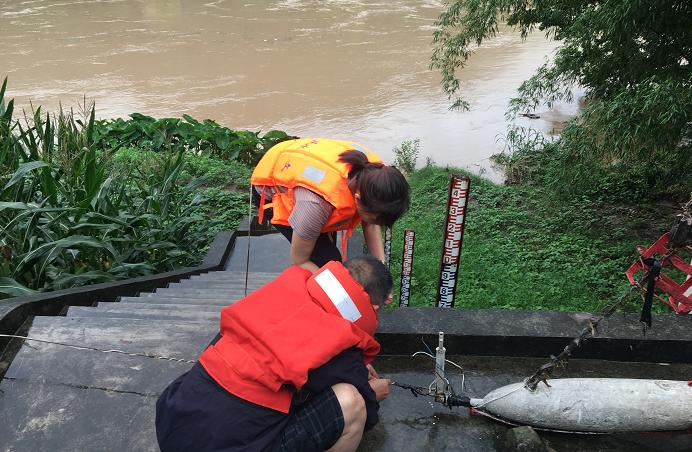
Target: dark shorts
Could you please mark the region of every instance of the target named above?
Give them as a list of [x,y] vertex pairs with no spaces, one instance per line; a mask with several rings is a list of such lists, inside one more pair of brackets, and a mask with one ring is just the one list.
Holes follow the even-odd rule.
[[321,451],[331,448],[341,436],[345,425],[342,411],[333,389],[329,388],[313,396],[307,401],[296,409],[283,432],[281,440],[281,451]]
[[212,451],[322,451],[331,447],[340,437],[344,428],[344,420],[340,405],[332,389],[328,388],[310,397],[303,403],[292,406],[288,415],[241,399],[229,393],[218,385],[198,363],[192,369],[168,386],[157,402],[156,425],[159,447],[163,452]]

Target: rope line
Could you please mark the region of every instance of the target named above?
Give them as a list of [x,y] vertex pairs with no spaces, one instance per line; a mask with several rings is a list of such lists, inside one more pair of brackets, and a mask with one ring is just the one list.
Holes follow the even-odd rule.
[[244,284],[244,296],[248,296],[248,280],[249,272],[250,250],[250,245],[252,234],[251,235],[252,223],[252,207],[253,187],[251,182],[249,185],[250,189],[249,191],[248,226],[248,239],[246,259],[246,264]]
[[144,353],[130,352],[114,349],[110,349],[106,350],[88,346],[83,346],[33,338],[17,335],[0,334],[0,337],[18,339],[62,346],[79,350],[86,350],[95,351],[103,353],[111,353],[132,356],[163,360],[184,363],[195,364],[197,361],[162,356]]
[[518,386],[512,390],[502,395],[496,397],[487,401],[483,401],[481,404],[473,406],[473,408],[482,408],[488,404],[496,401],[506,397],[522,389],[526,389],[525,383],[529,379],[525,379],[527,380],[524,380],[524,384]]

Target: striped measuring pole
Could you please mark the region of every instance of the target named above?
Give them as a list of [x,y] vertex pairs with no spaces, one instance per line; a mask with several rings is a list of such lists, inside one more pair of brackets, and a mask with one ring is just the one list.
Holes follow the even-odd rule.
[[415,234],[414,229],[404,229],[404,242],[402,259],[401,278],[400,288],[399,307],[408,307],[410,296],[412,270],[414,250]]
[[437,295],[437,307],[453,308],[457,283],[457,277],[466,216],[467,203],[470,187],[470,180],[467,176],[450,174],[449,191],[446,212],[446,220],[443,235],[443,239]]

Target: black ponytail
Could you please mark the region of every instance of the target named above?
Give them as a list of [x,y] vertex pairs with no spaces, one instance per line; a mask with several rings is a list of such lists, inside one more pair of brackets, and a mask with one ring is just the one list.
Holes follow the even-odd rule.
[[340,161],[351,165],[348,178],[355,183],[356,190],[360,192],[360,201],[366,211],[376,215],[378,224],[389,227],[401,216],[407,211],[410,203],[408,183],[399,170],[393,167],[382,164],[369,162],[365,154],[357,150],[348,150],[339,155]]
[[339,160],[344,163],[350,164],[351,166],[348,177],[351,180],[356,180],[363,171],[382,168],[384,165],[380,163],[371,163],[363,152],[356,150],[349,150],[339,154]]

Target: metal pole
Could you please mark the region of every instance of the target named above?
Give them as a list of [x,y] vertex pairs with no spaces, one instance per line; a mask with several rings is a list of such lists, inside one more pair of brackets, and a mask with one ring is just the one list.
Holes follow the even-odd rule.
[[438,347],[434,350],[436,351],[435,360],[435,397],[441,397],[443,401],[447,389],[445,373],[445,360],[446,350],[444,346],[444,332],[438,332]]
[[407,307],[409,304],[411,281],[413,258],[414,251],[415,233],[414,229],[404,229],[404,240],[401,275],[399,307]]
[[447,212],[443,240],[437,296],[437,307],[453,308],[456,289],[456,282],[466,216],[467,201],[470,187],[470,180],[467,176],[459,175],[450,175],[449,192],[446,211]]
[[384,233],[384,249],[385,259],[384,264],[390,269],[391,257],[391,249],[392,235],[392,231],[391,227],[386,227]]

